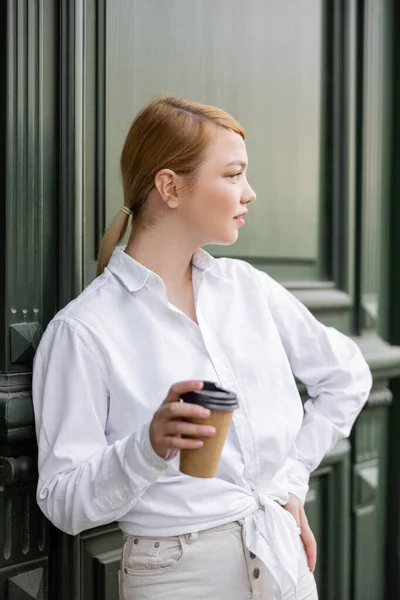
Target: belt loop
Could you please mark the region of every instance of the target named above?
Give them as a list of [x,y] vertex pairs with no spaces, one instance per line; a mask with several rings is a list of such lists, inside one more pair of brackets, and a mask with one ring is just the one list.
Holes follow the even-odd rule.
[[128,535],[124,538],[124,540],[122,550],[122,555],[121,566],[122,570],[127,563],[130,553],[130,549],[132,545],[133,537],[134,536]]
[[179,540],[181,547],[182,552],[185,553],[187,549],[188,544],[188,540],[189,534],[181,534],[177,536]]
[[189,543],[189,544],[194,542],[197,541],[197,540],[199,536],[198,532],[193,532],[189,534],[187,534],[186,538],[186,542]]

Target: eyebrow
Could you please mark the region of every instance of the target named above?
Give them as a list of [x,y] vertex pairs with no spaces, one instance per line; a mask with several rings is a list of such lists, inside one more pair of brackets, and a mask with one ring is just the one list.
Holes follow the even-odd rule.
[[234,160],[227,164],[226,167],[235,166],[240,166],[243,168],[247,167],[247,163],[240,160]]

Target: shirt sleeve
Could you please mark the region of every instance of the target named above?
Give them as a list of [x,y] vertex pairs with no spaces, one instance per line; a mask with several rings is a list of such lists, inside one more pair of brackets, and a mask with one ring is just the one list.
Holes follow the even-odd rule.
[[39,478],[37,492],[37,501],[42,511],[53,524],[64,532],[75,535],[84,530],[119,520],[131,509],[150,485],[158,479],[168,464],[154,452],[149,439],[149,424],[144,424],[120,441],[108,446],[105,434],[109,400],[104,365],[94,349],[73,322],[55,321],[50,324],[42,339],[35,357],[32,389],[38,447]]
[[325,454],[331,450],[341,438],[348,437],[357,417],[368,398],[372,383],[371,372],[358,347],[351,339],[333,328],[325,326],[314,317],[305,306],[281,285],[263,273],[270,311],[277,328],[293,373],[306,386],[309,398],[304,407],[303,423],[295,443],[295,449],[298,460],[288,472],[289,486],[288,492],[298,496],[304,503],[307,492],[310,474],[321,462]]

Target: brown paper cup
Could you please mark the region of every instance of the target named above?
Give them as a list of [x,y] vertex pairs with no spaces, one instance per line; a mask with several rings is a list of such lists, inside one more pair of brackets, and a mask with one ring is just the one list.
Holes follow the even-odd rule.
[[208,438],[197,438],[202,440],[204,444],[200,449],[188,450],[181,450],[180,455],[180,472],[194,477],[211,478],[215,476],[222,451],[230,424],[231,424],[233,412],[229,411],[212,410],[210,416],[206,419],[190,419],[190,422],[202,425],[214,426],[216,430],[215,436]]

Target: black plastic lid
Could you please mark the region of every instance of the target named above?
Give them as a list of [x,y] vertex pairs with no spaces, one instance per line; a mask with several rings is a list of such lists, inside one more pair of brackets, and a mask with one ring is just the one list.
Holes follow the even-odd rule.
[[181,397],[184,402],[200,405],[211,410],[231,411],[237,408],[238,404],[237,397],[234,392],[224,389],[212,382],[204,381],[204,387],[200,390],[198,390],[184,394]]

